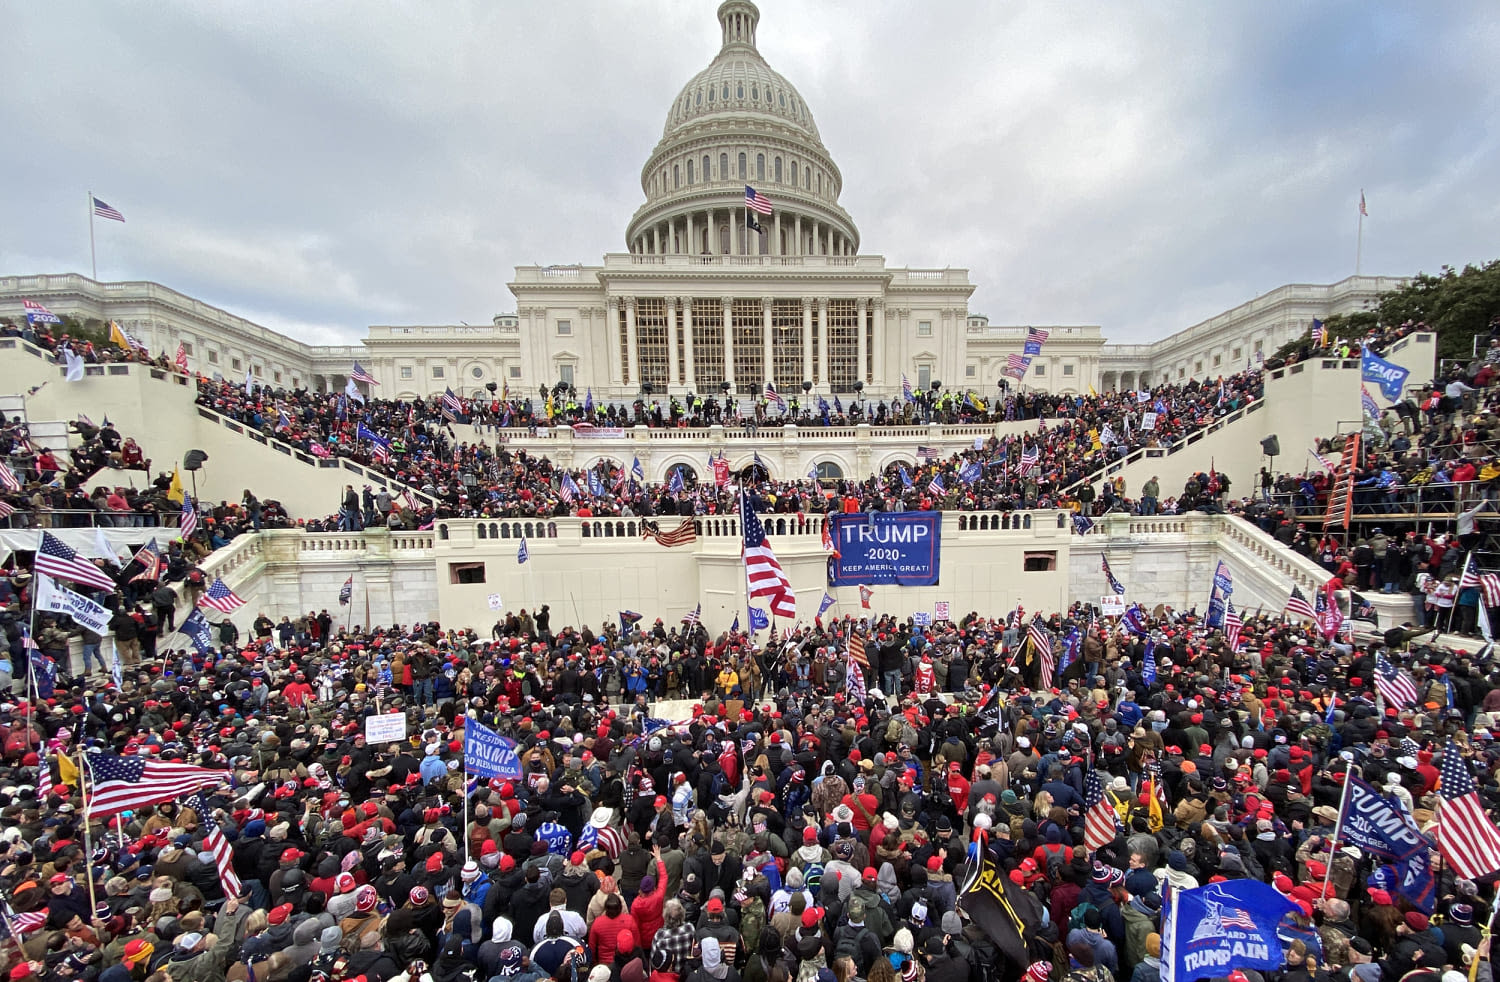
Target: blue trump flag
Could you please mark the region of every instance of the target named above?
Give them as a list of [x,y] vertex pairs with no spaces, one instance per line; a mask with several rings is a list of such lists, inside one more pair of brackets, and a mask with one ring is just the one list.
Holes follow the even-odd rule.
[[1234,969],[1274,970],[1283,967],[1284,947],[1276,932],[1281,919],[1298,908],[1271,886],[1253,879],[1216,883],[1189,890],[1172,890],[1162,916],[1160,982],[1187,982],[1206,977],[1226,977]]
[[212,626],[200,609],[196,609],[179,624],[179,631],[187,636],[200,655],[206,655],[210,653],[212,646]]
[[471,718],[464,725],[464,767],[466,772],[486,779],[498,778],[510,780],[521,779],[522,769],[517,753],[515,741],[499,734]]
[[1379,357],[1366,346],[1362,350],[1361,358],[1362,380],[1369,382],[1376,382],[1387,400],[1394,403],[1399,400],[1409,373],[1408,369]]
[[1155,683],[1157,676],[1157,665],[1154,655],[1155,641],[1148,641],[1144,649],[1142,669],[1141,673],[1142,679],[1148,686]]
[[770,626],[770,620],[765,610],[751,606],[749,610],[750,628],[752,632],[769,628]]
[[1430,859],[1432,843],[1418,828],[1414,820],[1399,801],[1382,796],[1376,788],[1359,778],[1349,776],[1340,816],[1341,840],[1358,847],[1391,864],[1396,890],[1424,912],[1431,913],[1434,907],[1435,885]]

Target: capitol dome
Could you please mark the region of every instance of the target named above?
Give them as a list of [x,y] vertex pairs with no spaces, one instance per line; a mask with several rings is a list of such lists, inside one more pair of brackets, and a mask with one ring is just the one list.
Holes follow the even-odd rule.
[[[638,255],[856,255],[859,232],[838,202],[842,178],[822,142],[810,109],[797,89],[764,61],[755,44],[760,11],[748,0],[726,0],[718,9],[723,44],[715,59],[684,86],[669,109],[662,136],[641,173],[646,201],[627,226],[627,248]],[[758,229],[746,223],[746,186],[771,203],[771,213],[749,213]]]

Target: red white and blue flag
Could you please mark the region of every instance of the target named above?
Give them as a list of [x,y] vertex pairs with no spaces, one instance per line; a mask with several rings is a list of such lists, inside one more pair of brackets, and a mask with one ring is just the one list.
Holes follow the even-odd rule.
[[745,189],[745,203],[747,208],[761,214],[771,214],[772,206],[769,200],[763,195],[757,192],[751,187],[747,185]]
[[43,531],[41,541],[33,563],[33,572],[88,585],[102,590],[113,591],[117,585],[111,577],[90,561],[79,557],[76,552],[49,532]]
[[377,380],[365,369],[357,361],[354,362],[349,376],[352,380],[374,386],[379,384]]
[[236,609],[244,605],[246,601],[238,596],[225,584],[221,578],[216,578],[199,601],[199,605],[213,608],[225,614],[231,613]]
[[100,199],[91,195],[93,215],[103,218],[116,221],[123,223],[125,220],[121,212]]
[[782,568],[766,535],[764,525],[752,507],[748,497],[741,492],[741,513],[743,528],[743,552],[750,597],[769,597],[771,611],[779,617],[794,618],[796,611],[796,599],[788,578]]
[[200,794],[195,792],[180,799],[183,806],[190,808],[197,814],[205,848],[213,855],[220,881],[226,897],[239,897],[243,892],[243,886],[233,868],[233,857],[229,844]]

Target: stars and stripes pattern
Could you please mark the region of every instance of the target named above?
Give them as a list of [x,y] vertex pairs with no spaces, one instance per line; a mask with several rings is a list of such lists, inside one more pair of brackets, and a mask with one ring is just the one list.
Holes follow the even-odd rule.
[[691,626],[697,625],[701,620],[701,602],[691,611],[682,618],[684,624]]
[[85,792],[85,813],[91,817],[105,816],[126,810],[130,810],[192,794],[207,786],[227,782],[230,776],[228,771],[138,757],[123,757],[105,754],[84,754],[87,777]]
[[226,614],[231,613],[247,602],[235,594],[218,576],[199,600],[199,606],[206,606]]
[[90,561],[79,557],[75,551],[49,532],[43,531],[40,544],[33,563],[33,573],[43,573],[50,576],[92,586],[102,590],[113,591],[116,587],[115,580]]
[[559,492],[559,496],[564,503],[571,503],[578,497],[581,492],[578,486],[569,474],[564,474],[560,482]]
[[743,527],[743,554],[750,597],[769,597],[771,611],[777,616],[793,618],[796,611],[795,595],[767,537],[763,523],[753,509],[747,496],[741,493],[741,515]]
[[1041,617],[1037,615],[1033,620],[1028,630],[1028,639],[1039,659],[1041,668],[1039,687],[1046,690],[1052,686],[1055,663],[1051,637]]
[[350,604],[352,598],[353,576],[352,573],[342,586],[338,596],[338,602],[342,607]]
[[860,663],[854,658],[852,644],[848,654],[846,669],[846,691],[849,698],[855,701],[863,701],[866,691],[863,669]]
[[903,373],[901,379],[901,388],[903,399],[907,402],[915,402],[912,384],[907,374]]
[[181,537],[186,540],[191,537],[197,529],[198,525],[197,513],[191,498],[185,496],[182,507],[179,524]]
[[1036,467],[1039,461],[1039,451],[1035,447],[1024,450],[1019,459],[1018,471],[1023,478],[1032,470]]
[[409,488],[403,488],[400,495],[402,502],[408,510],[414,511],[418,510],[418,504],[414,496]]
[[946,489],[942,483],[939,476],[935,475],[929,482],[927,486],[928,491],[935,496],[941,497],[946,494]]
[[17,510],[15,506],[3,501],[0,501],[0,518],[4,518],[14,514]]
[[1311,339],[1313,347],[1320,349],[1328,346],[1328,332],[1322,320],[1314,318],[1312,322]]
[[851,634],[847,645],[849,658],[865,669],[869,667],[865,638],[859,634]]
[[203,835],[204,846],[213,855],[220,881],[226,897],[239,897],[243,892],[243,886],[233,868],[231,848],[199,792],[180,798],[181,805],[193,810],[199,817],[199,829]]
[[1377,691],[1387,704],[1398,709],[1410,708],[1416,702],[1418,695],[1416,686],[1409,676],[1392,664],[1384,654],[1376,656],[1376,665],[1374,680]]
[[1442,797],[1438,815],[1437,840],[1444,857],[1459,876],[1477,880],[1500,870],[1500,831],[1493,820],[1487,815],[1466,762],[1451,738],[1444,748],[1438,789]]
[[1097,770],[1090,767],[1085,778],[1085,791],[1084,798],[1085,808],[1084,845],[1091,853],[1114,841],[1120,830],[1119,816],[1115,809],[1104,796],[1102,781]]
[[155,540],[150,540],[136,552],[131,561],[141,566],[141,571],[130,578],[131,582],[144,581],[153,581],[159,578],[164,570],[165,564]]
[[1485,607],[1492,607],[1500,605],[1500,574],[1479,571],[1471,551],[1467,558],[1458,585],[1459,590],[1472,587],[1480,589]]
[[760,214],[771,214],[773,209],[770,201],[764,195],[747,185],[745,189],[745,204],[747,208]]
[[90,195],[92,202],[92,212],[94,216],[124,223],[125,219],[120,211],[95,196]]
[[349,378],[355,381],[376,387],[379,383],[358,361],[354,362],[350,372]]
[[773,383],[768,380],[765,387],[764,396],[767,402],[772,403],[776,405],[783,410],[787,407],[784,399],[776,390]]
[[1123,585],[1114,575],[1110,566],[1107,556],[1101,552],[1101,568],[1111,592],[1116,595],[1123,595],[1125,592]]
[[9,491],[18,492],[22,490],[23,484],[16,474],[7,463],[0,461],[0,485]]
[[1305,595],[1298,587],[1294,585],[1288,600],[1284,607],[1284,614],[1291,616],[1297,620],[1311,620],[1315,618],[1315,611]]
[[937,448],[925,445],[918,445],[915,452],[917,457],[921,460],[929,463],[938,459],[942,455]]
[[1028,329],[1026,341],[1029,345],[1033,343],[1039,345],[1045,344],[1050,335],[1049,331],[1033,327]]
[[1232,651],[1239,651],[1240,639],[1243,628],[1243,620],[1231,601],[1227,601],[1224,625],[1224,631],[1226,642]]
[[1004,374],[1013,375],[1019,378],[1023,377],[1029,366],[1030,359],[1022,354],[1013,354],[1007,355],[1007,366]]
[[643,521],[641,535],[642,539],[650,539],[663,546],[670,547],[693,543],[697,537],[695,522],[690,518],[685,520],[675,529],[663,532],[658,522],[647,520]]

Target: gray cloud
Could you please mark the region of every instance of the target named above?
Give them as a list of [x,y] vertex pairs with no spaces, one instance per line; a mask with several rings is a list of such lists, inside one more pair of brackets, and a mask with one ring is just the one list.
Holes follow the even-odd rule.
[[[1112,340],[1151,340],[1285,282],[1330,281],[1353,271],[1356,198],[1368,194],[1364,271],[1398,274],[1496,257],[1496,128],[1500,11],[1483,4],[1387,9],[1349,3],[1268,8],[1248,3],[1123,7],[1108,4],[796,3],[764,0],[759,41],[767,60],[801,89],[844,176],[843,203],[860,225],[864,248],[900,265],[968,267],[978,288],[970,306],[1003,323],[1100,323]],[[623,227],[642,199],[639,177],[675,93],[717,50],[713,2],[501,4],[89,4],[65,1],[10,9],[16,70],[7,77],[6,121],[18,147],[0,165],[0,270],[16,273],[88,269],[85,189],[125,211],[129,224],[99,223],[100,277],[153,279],[311,341],[356,340],[370,323],[479,321],[513,306],[504,285],[516,264],[586,262],[623,248]]]

